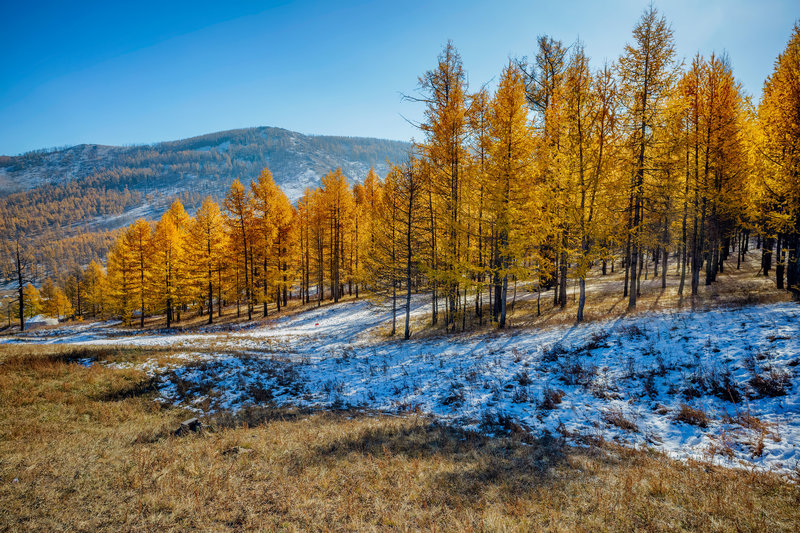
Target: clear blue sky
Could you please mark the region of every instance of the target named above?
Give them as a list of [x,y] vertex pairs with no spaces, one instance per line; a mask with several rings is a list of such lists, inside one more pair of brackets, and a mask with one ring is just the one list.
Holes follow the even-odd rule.
[[[400,92],[413,93],[418,75],[431,68],[443,44],[451,38],[461,53],[473,88],[496,79],[507,58],[534,54],[536,36],[546,33],[570,43],[580,36],[595,65],[617,58],[648,0],[594,1],[577,0],[485,2],[461,1],[343,2],[144,1],[128,3],[107,1],[99,2],[6,2],[0,9],[3,22],[0,34],[0,154],[11,155],[38,148],[86,143],[129,144],[178,139],[220,130],[261,125],[282,127],[304,133],[378,137],[407,140],[420,134],[402,118],[420,119],[421,105],[401,101]],[[800,11],[798,0],[663,0],[655,4],[671,20],[680,57],[728,51],[738,78],[756,99],[778,53],[783,50]]]

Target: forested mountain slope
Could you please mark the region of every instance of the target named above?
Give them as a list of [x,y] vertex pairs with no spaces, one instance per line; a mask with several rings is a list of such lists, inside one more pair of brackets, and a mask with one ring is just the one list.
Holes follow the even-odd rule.
[[124,147],[95,145],[80,145],[61,149],[36,151],[17,156],[0,156],[0,195],[23,191],[43,186],[63,185],[74,180],[90,185],[107,185],[112,188],[124,187],[146,193],[170,188],[179,190],[184,188],[216,194],[225,189],[234,178],[246,179],[258,173],[265,166],[269,166],[276,180],[292,198],[299,196],[306,185],[316,185],[321,175],[339,166],[349,178],[361,180],[372,165],[381,174],[388,170],[387,161],[402,159],[409,147],[408,143],[380,139],[305,135],[278,128],[260,127],[218,132],[182,140],[139,146]]
[[[0,157],[0,221],[5,239],[18,235],[43,241],[38,254],[44,263],[83,262],[104,255],[109,239],[101,236],[142,216],[158,215],[173,198],[180,197],[191,212],[207,194],[219,199],[236,177],[246,184],[265,167],[270,168],[277,182],[293,201],[308,187],[316,187],[325,173],[340,166],[350,181],[361,181],[372,166],[382,176],[388,171],[388,161],[402,161],[410,147],[408,143],[381,139],[306,135],[278,128],[260,127],[219,132],[182,140],[130,147],[86,145]],[[78,234],[82,234],[80,247],[69,244]],[[97,245],[86,244],[87,239]]]

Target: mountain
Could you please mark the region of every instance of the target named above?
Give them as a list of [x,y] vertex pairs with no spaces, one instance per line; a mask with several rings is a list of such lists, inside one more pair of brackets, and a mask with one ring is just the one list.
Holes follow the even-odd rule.
[[387,161],[397,161],[405,157],[410,146],[406,142],[367,138],[305,135],[279,128],[259,127],[218,132],[182,140],[142,146],[123,147],[85,144],[62,149],[34,151],[23,155],[0,157],[0,195],[29,190],[46,185],[57,185],[77,180],[91,180],[98,185],[102,184],[102,174],[131,173],[125,184],[129,189],[146,193],[191,191],[202,194],[221,195],[236,177],[245,182],[254,179],[262,168],[269,167],[278,183],[292,200],[302,195],[305,187],[317,185],[324,174],[340,166],[352,181],[362,181],[371,166],[382,176],[388,171]]
[[[362,181],[372,166],[380,176],[385,176],[391,162],[404,160],[411,146],[405,142],[368,138],[305,135],[279,128],[260,127],[219,132],[182,140],[139,146],[80,145],[61,149],[33,151],[19,156],[0,156],[0,249],[6,249],[18,237],[22,237],[36,264],[42,265],[45,273],[56,273],[68,266],[86,264],[92,259],[104,257],[114,237],[113,231],[141,217],[152,219],[158,218],[175,198],[180,198],[191,214],[207,194],[220,201],[236,177],[246,185],[266,166],[291,200],[299,198],[307,187],[318,186],[323,175],[339,167],[352,183]],[[1,265],[0,272],[7,274],[11,269]],[[0,253],[6,261],[10,260],[10,253]]]

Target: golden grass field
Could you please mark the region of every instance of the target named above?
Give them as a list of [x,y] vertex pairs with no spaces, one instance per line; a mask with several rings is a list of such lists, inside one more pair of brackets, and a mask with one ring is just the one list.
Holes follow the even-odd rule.
[[204,420],[206,430],[178,438],[172,433],[190,413],[158,407],[144,374],[97,365],[86,367],[72,361],[79,357],[98,355],[107,360],[138,360],[154,353],[138,350],[16,345],[0,349],[0,531],[388,531],[587,531],[610,530],[673,531],[796,531],[800,522],[800,487],[776,475],[679,462],[651,452],[625,449],[606,444],[587,448],[568,447],[554,439],[543,441],[521,434],[505,438],[489,438],[436,425],[423,416],[392,417],[358,413],[315,413],[265,408]]

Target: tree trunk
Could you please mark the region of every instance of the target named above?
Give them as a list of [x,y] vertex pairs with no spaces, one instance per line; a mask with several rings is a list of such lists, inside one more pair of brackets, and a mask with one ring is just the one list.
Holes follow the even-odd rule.
[[500,300],[500,310],[499,325],[500,329],[505,328],[506,322],[506,307],[508,279],[508,275],[504,275],[502,279],[502,288],[501,286],[502,294]]
[[391,336],[394,336],[396,333],[396,314],[397,304],[396,283],[394,279],[392,282],[392,325]]
[[566,230],[565,230],[562,236],[562,249],[559,267],[559,275],[560,279],[559,286],[559,303],[561,308],[564,309],[567,304],[567,282],[568,260],[567,248],[568,240],[568,236]]
[[762,244],[762,273],[765,277],[769,277],[769,271],[771,270],[772,262],[772,257],[774,242],[775,239],[771,237],[765,237]]
[[18,284],[19,317],[20,331],[24,331],[25,326],[24,307],[24,300],[23,279],[21,257],[19,246],[19,242],[17,239],[16,246],[16,260]]
[[208,285],[208,300],[209,304],[208,323],[209,325],[213,323],[213,287],[211,279],[212,279],[212,271],[210,267],[208,272],[209,276]]

